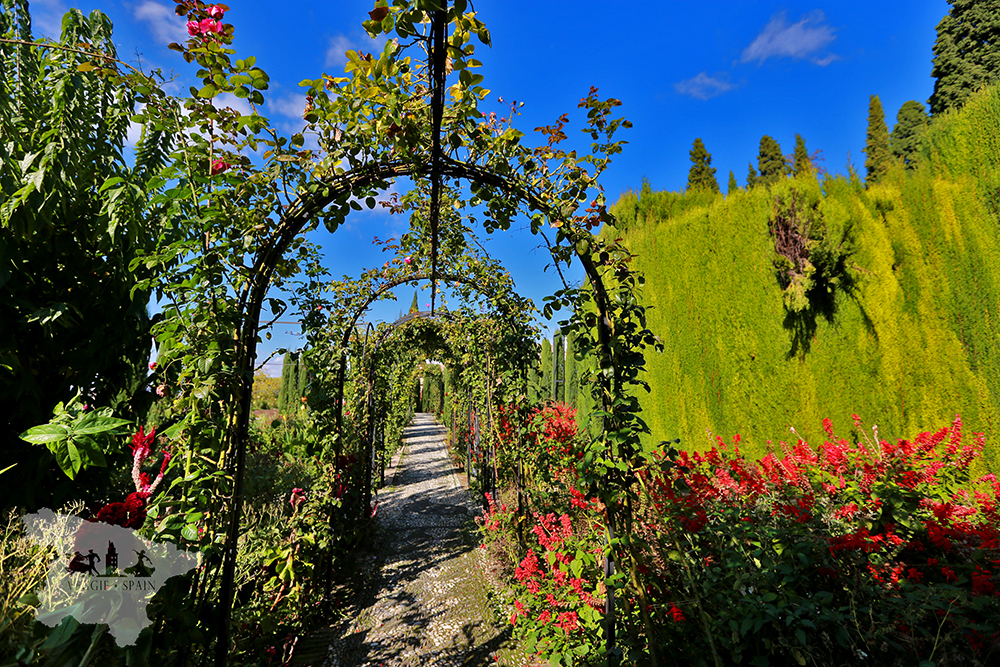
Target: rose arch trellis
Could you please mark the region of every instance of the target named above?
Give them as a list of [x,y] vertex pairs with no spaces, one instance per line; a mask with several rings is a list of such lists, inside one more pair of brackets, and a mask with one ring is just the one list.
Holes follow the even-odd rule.
[[[238,299],[243,323],[238,335],[237,368],[241,378],[240,399],[226,459],[234,475],[234,490],[224,555],[216,663],[226,664],[251,406],[252,379],[261,310],[276,267],[299,234],[320,218],[334,218],[334,229],[349,209],[351,198],[370,197],[401,176],[429,182],[430,277],[434,304],[438,278],[438,250],[441,194],[446,180],[467,182],[473,195],[466,204],[484,204],[488,209],[487,232],[504,226],[525,206],[532,215],[532,231],[539,234],[545,222],[555,229],[555,242],[548,244],[556,265],[577,259],[587,275],[587,285],[560,289],[545,308],[547,315],[566,305],[572,315],[562,323],[565,331],[576,331],[581,353],[597,355],[598,365],[592,381],[604,428],[588,449],[586,477],[605,505],[608,535],[607,578],[613,577],[615,562],[628,554],[628,531],[617,532],[631,517],[633,470],[640,452],[639,433],[646,431],[628,387],[642,385],[643,347],[655,343],[633,290],[642,279],[629,269],[630,254],[617,242],[594,236],[590,230],[610,220],[602,193],[590,197],[598,176],[621,146],[611,136],[628,122],[610,117],[617,100],[600,101],[594,89],[579,105],[589,111],[587,131],[593,139],[594,155],[583,158],[559,149],[565,117],[544,131],[549,145],[530,151],[519,145],[520,134],[510,128],[482,127],[475,103],[489,93],[478,86],[483,77],[470,73],[472,48],[466,44],[474,32],[487,44],[489,34],[461,0],[447,6],[440,0],[418,0],[412,5],[376,8],[365,27],[372,34],[394,30],[401,39],[410,39],[427,50],[426,82],[414,85],[408,58],[399,58],[406,49],[391,41],[379,59],[349,54],[351,79],[318,79],[309,90],[306,120],[339,143],[350,168],[339,172],[333,168],[316,169],[278,220],[275,231],[255,250],[251,278]],[[615,662],[615,583],[608,582],[606,633],[609,663]],[[373,121],[331,130],[328,125],[363,107]],[[402,102],[388,103],[378,97],[386,81],[409,93]],[[459,82],[446,89],[448,72],[459,72]],[[283,157],[294,162],[295,150],[288,150]],[[467,153],[465,160],[455,158],[460,147]],[[327,88],[337,90],[332,98],[324,93]],[[448,93],[456,102],[445,106]]]

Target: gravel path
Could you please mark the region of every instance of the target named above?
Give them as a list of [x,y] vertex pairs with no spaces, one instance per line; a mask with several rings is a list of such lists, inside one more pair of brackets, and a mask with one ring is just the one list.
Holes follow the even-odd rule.
[[510,626],[498,627],[487,594],[488,587],[483,577],[483,552],[475,545],[473,516],[479,512],[466,490],[460,486],[447,456],[446,431],[430,414],[418,414],[404,433],[404,451],[393,480],[379,494],[379,532],[375,538],[374,553],[358,554],[365,583],[341,619],[314,635],[310,644],[326,644],[326,653],[295,662],[325,667],[431,665],[471,667],[475,665],[512,665],[518,662],[510,648]]

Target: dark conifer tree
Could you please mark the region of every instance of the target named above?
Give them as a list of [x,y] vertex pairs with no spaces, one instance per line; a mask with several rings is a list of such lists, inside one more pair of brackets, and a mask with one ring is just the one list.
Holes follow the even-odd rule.
[[796,176],[812,173],[812,165],[806,147],[804,138],[800,135],[796,134],[796,143],[793,155],[793,174]]
[[929,100],[931,113],[936,116],[951,108],[960,106],[967,97],[983,86],[996,81],[1000,75],[1000,0],[949,0],[950,10],[937,26],[937,37],[933,49],[933,68],[931,76],[935,79],[934,91]]
[[916,101],[911,100],[904,103],[897,114],[897,122],[890,136],[890,148],[893,155],[902,160],[908,169],[914,168],[917,163],[918,148],[927,126],[927,115],[923,105]]
[[748,190],[752,188],[756,185],[758,180],[758,176],[756,171],[752,163],[747,164],[749,167],[746,186]]
[[420,311],[419,307],[418,296],[417,292],[415,291],[411,305],[408,314],[410,314]]
[[866,185],[877,183],[887,173],[890,163],[889,137],[882,105],[878,95],[872,95],[870,99],[865,149]]
[[739,187],[733,172],[731,169],[729,173],[729,178],[727,190],[727,194],[731,194],[737,191]]
[[701,138],[696,138],[689,154],[692,165],[689,171],[687,190],[709,190],[713,192],[719,192],[719,186],[715,178],[716,169],[711,166],[711,155],[707,151]]
[[789,173],[790,169],[781,150],[779,143],[767,134],[761,138],[758,160],[759,175],[757,182],[761,184],[768,185],[775,183]]

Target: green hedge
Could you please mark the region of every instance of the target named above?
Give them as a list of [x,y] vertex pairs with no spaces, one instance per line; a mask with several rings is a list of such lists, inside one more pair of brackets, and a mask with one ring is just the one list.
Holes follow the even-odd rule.
[[[786,179],[773,186],[711,196],[644,191],[626,194],[612,210],[627,223],[622,233],[645,274],[649,326],[664,342],[664,351],[646,356],[652,393],[641,397],[644,417],[652,430],[651,442],[680,437],[685,448],[699,449],[710,443],[709,433],[728,437],[740,432],[750,453],[763,454],[770,440],[796,440],[789,427],[815,444],[823,440],[822,419],[829,416],[840,433],[851,432],[853,412],[891,439],[945,426],[960,412],[967,431],[985,432],[988,441],[983,465],[998,470],[996,441],[1000,403],[1000,231],[997,212],[1000,199],[1000,88],[980,93],[961,110],[938,119],[927,134],[926,158],[915,172],[895,166],[881,184],[866,190],[858,179],[842,177]],[[849,261],[858,284],[853,295],[837,292],[832,317],[818,316],[806,349],[795,354],[774,262],[777,256],[767,227],[778,199],[787,200],[792,189],[815,200],[830,231],[852,225],[856,251]]]

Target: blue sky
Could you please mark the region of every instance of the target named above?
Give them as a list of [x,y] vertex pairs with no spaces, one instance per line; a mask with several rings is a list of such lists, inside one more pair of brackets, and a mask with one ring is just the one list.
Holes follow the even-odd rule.
[[[624,136],[629,142],[602,181],[611,201],[648,178],[654,189],[679,190],[685,187],[692,141],[700,136],[711,154],[723,190],[731,169],[743,186],[750,160],[755,162],[761,135],[771,134],[789,154],[797,132],[805,138],[810,153],[821,148],[826,170],[845,174],[849,160],[862,173],[869,96],[880,95],[891,131],[899,106],[912,99],[925,103],[932,91],[931,60],[936,25],[949,9],[946,0],[769,2],[765,1],[609,3],[591,1],[539,3],[520,0],[481,0],[471,3],[491,31],[493,48],[478,47],[487,86],[497,97],[526,103],[515,125],[529,134],[525,142],[538,143],[531,130],[571,111],[592,85],[623,102],[620,112],[635,124]],[[288,133],[300,126],[303,101],[297,82],[342,70],[345,49],[372,50],[360,25],[375,2],[368,0],[262,2],[231,0],[226,22],[235,24],[238,56],[255,55],[273,82],[263,113]],[[182,87],[193,72],[166,44],[186,38],[184,23],[168,0],[103,0],[78,3],[46,0],[31,3],[36,34],[54,35],[62,13],[69,7],[107,12],[114,23],[120,58],[175,72]],[[386,259],[370,241],[402,233],[405,220],[377,211],[354,214],[337,234],[315,233],[334,275],[353,275]],[[544,272],[548,256],[522,228],[492,239],[487,248],[509,268],[521,292],[537,301],[557,287],[552,271]],[[411,304],[412,288],[402,290],[399,302],[373,309],[372,318],[390,320]],[[271,346],[296,347],[295,326],[279,326]]]

